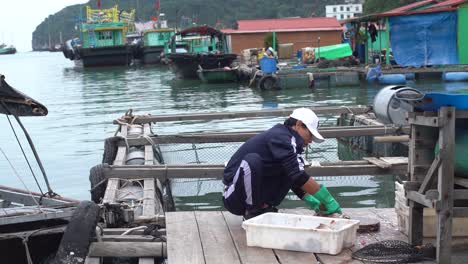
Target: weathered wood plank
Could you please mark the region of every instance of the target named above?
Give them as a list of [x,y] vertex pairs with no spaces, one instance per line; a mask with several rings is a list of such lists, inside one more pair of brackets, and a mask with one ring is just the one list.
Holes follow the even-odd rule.
[[317,264],[319,263],[314,253],[304,252],[293,251],[281,250],[276,249],[274,250],[273,250],[279,261],[279,263],[300,263]]
[[[153,165],[154,163],[154,155],[153,146],[151,145],[145,145],[145,155],[144,153],[145,161],[145,165]],[[146,136],[150,136],[151,134],[151,128],[150,124],[145,124],[144,123],[143,128],[144,129],[143,134]]]
[[143,211],[142,215],[149,216],[154,215],[156,214],[156,210],[155,205],[156,207],[156,201],[155,184],[155,180],[151,178],[147,178],[145,179],[144,180],[144,184]]
[[425,193],[432,185],[434,181],[435,177],[435,172],[438,171],[438,167],[439,167],[442,161],[442,152],[444,151],[440,151],[437,156],[436,156],[424,178],[424,179],[418,191],[420,193]]
[[167,246],[167,251],[168,261],[172,264],[182,264],[191,263],[198,264],[205,263],[201,241],[194,212],[166,212],[166,225],[168,241]]
[[[216,112],[193,114],[165,115],[146,115],[137,116],[133,122],[134,124],[141,123],[176,121],[199,120],[233,119],[235,118],[258,117],[283,116],[288,116],[296,108],[286,108],[282,109],[274,109],[250,111],[226,112]],[[311,109],[317,114],[332,114],[349,113],[360,114],[368,112],[370,108],[366,106],[340,106],[324,106],[322,107],[308,107]],[[117,124],[116,120],[113,124]]]
[[150,242],[155,241],[155,237],[151,236],[139,235],[105,235],[103,236],[102,237],[102,241],[107,242]]
[[437,224],[437,261],[440,263],[451,263],[452,248],[451,244],[452,236],[453,206],[454,174],[454,163],[455,157],[454,153],[455,145],[455,107],[442,107],[439,111],[439,119],[443,120],[443,125],[439,131],[439,142],[440,150],[444,153],[444,157],[441,162],[438,172],[438,189],[439,193],[442,198],[439,202],[440,207],[437,215],[438,219]]
[[366,160],[380,168],[385,169],[387,169],[391,167],[392,165],[384,161],[374,157],[365,157],[362,159]]
[[[127,146],[125,145],[123,145],[118,147],[116,157],[113,163],[113,165],[124,165],[126,162],[127,150]],[[128,133],[128,126],[126,125],[121,125],[120,128],[120,135],[122,138],[126,138]]]
[[425,195],[415,191],[409,191],[406,193],[406,197],[410,200],[414,202],[416,202],[427,207],[432,208],[434,207],[432,201],[426,198]]
[[463,187],[468,188],[468,179],[459,177],[455,177],[455,181],[454,179],[455,184],[459,185]]
[[139,258],[139,260],[138,264],[153,264],[155,263],[154,258]]
[[0,226],[2,225],[6,225],[19,223],[23,223],[39,221],[45,220],[56,219],[64,219],[69,220],[73,214],[75,208],[63,208],[63,209],[45,212],[44,213],[40,213],[25,215],[6,217],[0,217]]
[[242,217],[233,215],[231,213],[223,211],[222,213],[225,219],[228,228],[236,249],[239,255],[240,259],[243,264],[271,264],[278,263],[273,250],[269,249],[254,247],[248,247],[246,243],[246,236],[245,231],[241,228],[242,221]]
[[90,245],[88,256],[93,257],[166,257],[166,244],[162,242],[141,242],[137,243],[133,242],[95,242]]
[[88,257],[90,256],[86,257],[85,262],[84,264],[100,264],[101,262],[101,258],[97,257]]
[[221,259],[225,263],[241,263],[228,229],[222,213],[218,211],[208,212],[199,212],[195,211],[195,216],[198,224],[200,237],[203,249],[205,260],[207,264],[212,263],[219,263]]
[[[112,166],[104,167],[104,174],[106,178],[138,179],[147,178],[157,178],[163,181],[167,178],[203,178],[222,179],[224,169],[224,165],[202,165],[192,166],[181,165],[173,166],[175,165],[161,166],[157,165],[149,166]],[[407,165],[403,164],[395,165],[387,169],[383,169],[370,163],[369,165],[356,165],[310,166],[305,168],[306,173],[310,175],[337,176],[350,176],[373,175],[404,175],[407,171]]]
[[[238,142],[243,142],[264,131],[244,131],[242,132],[227,132],[195,133],[187,133],[171,135],[160,135],[151,137],[151,138],[155,144],[172,144],[195,143],[215,143]],[[397,133],[409,133],[409,128],[407,127],[402,128],[382,126],[363,126],[355,127],[347,126],[333,127],[320,127],[319,130],[320,134],[325,138],[334,138],[360,136],[378,136],[393,135]],[[139,137],[141,138],[129,138],[127,143],[131,146],[135,146],[148,145],[149,143],[147,139]],[[123,145],[125,142],[121,142]]]
[[11,202],[28,206],[32,205],[36,206],[39,199],[42,199],[42,205],[46,206],[50,206],[63,205],[69,203],[78,203],[79,201],[77,200],[61,197],[50,198],[46,197],[42,197],[41,193],[32,192],[30,193],[24,190],[5,186],[0,185],[0,199],[6,202]]
[[117,178],[109,178],[108,181],[105,193],[103,200],[103,204],[108,203],[113,203],[115,200],[120,183],[120,180]]

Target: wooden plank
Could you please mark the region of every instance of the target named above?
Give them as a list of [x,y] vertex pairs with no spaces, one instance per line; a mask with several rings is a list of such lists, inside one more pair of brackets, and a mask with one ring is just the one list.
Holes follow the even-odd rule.
[[440,263],[450,263],[452,252],[451,242],[452,238],[453,203],[454,177],[454,163],[455,157],[454,153],[455,145],[455,107],[442,107],[439,111],[439,118],[443,121],[443,125],[439,131],[439,143],[440,149],[445,154],[439,167],[438,174],[438,189],[441,199],[439,202],[440,207],[437,213],[437,261]]
[[374,143],[392,143],[409,142],[409,140],[410,140],[408,135],[403,135],[399,136],[375,136],[373,139]]
[[[154,155],[153,146],[151,145],[145,145],[145,165],[153,165],[154,163]],[[150,136],[151,134],[151,128],[150,124],[144,124],[143,127],[143,134],[146,136]]]
[[[24,205],[26,206],[37,205],[37,203],[41,198],[42,194],[38,193],[32,193],[32,198],[30,193],[23,190],[18,189],[4,186],[0,186],[0,199],[6,202],[11,202]],[[78,200],[66,199],[59,199],[44,197],[42,197],[42,205],[47,206],[52,206],[63,205],[71,202],[76,203],[80,202]]]
[[256,247],[248,247],[246,243],[246,237],[245,230],[243,230],[241,226],[242,222],[242,217],[233,215],[231,213],[223,211],[222,213],[227,224],[228,229],[231,236],[240,259],[243,264],[269,264],[278,263],[278,262],[273,251],[274,250]]
[[442,124],[439,118],[440,117],[430,117],[418,115],[411,117],[408,119],[408,123],[421,126],[432,127],[438,127]]
[[102,237],[102,241],[107,242],[149,242],[156,241],[155,238],[155,237],[148,235],[147,236],[143,235],[105,235],[103,236]]
[[166,257],[166,244],[162,242],[141,242],[137,243],[131,242],[93,242],[90,246],[88,256],[93,257]]
[[432,185],[434,181],[435,175],[435,173],[440,165],[442,160],[443,151],[439,151],[438,155],[436,156],[429,169],[418,191],[420,193],[425,193]]
[[[155,144],[184,144],[191,143],[215,143],[238,142],[243,142],[264,131],[244,131],[242,132],[235,132],[187,133],[171,135],[164,135],[152,136],[151,138]],[[361,136],[378,136],[393,135],[397,133],[409,133],[409,127],[397,128],[399,127],[375,126],[360,126],[356,127],[346,126],[333,127],[320,127],[319,130],[320,134],[325,138],[335,138]],[[141,138],[129,138],[127,143],[131,146],[149,145],[148,139],[140,137]],[[125,142],[121,142],[120,144],[125,144]]]
[[155,205],[156,207],[156,201],[155,184],[155,180],[151,178],[146,178],[148,179],[144,179],[144,185],[143,210],[142,215],[147,216],[155,215],[156,214],[156,210]]
[[54,219],[62,219],[69,220],[73,214],[75,208],[63,208],[63,209],[41,213],[26,215],[17,216],[11,217],[0,217],[0,226],[3,225],[15,224],[20,223],[25,223]]
[[109,178],[108,181],[104,197],[102,202],[103,204],[108,203],[113,203],[115,200],[120,183],[120,180],[117,178]]
[[374,157],[363,157],[364,160],[366,160],[382,169],[387,169],[391,167],[391,164],[388,163],[384,161]]
[[380,157],[380,161],[381,160],[388,163],[392,165],[407,165],[408,163],[408,157]]
[[[127,146],[125,145],[123,145],[118,147],[116,157],[113,163],[113,165],[124,165],[126,162],[127,150]],[[120,128],[120,135],[122,138],[126,138],[127,136],[128,130],[128,126],[126,125],[121,125]]]
[[[205,120],[228,119],[252,117],[289,116],[295,108],[284,108],[282,109],[274,109],[250,111],[226,112],[217,112],[193,114],[165,115],[144,115],[137,116],[133,122],[134,124],[142,123],[176,121],[199,120]],[[366,106],[324,106],[320,107],[308,107],[311,109],[317,114],[336,114],[347,113],[362,114],[370,111],[370,108]],[[118,124],[116,119],[113,124]]]
[[154,258],[139,258],[139,260],[138,264],[153,264],[155,263]]
[[85,263],[83,264],[100,264],[101,262],[101,258],[97,257],[91,257],[87,256],[85,260]]
[[418,192],[414,191],[409,191],[405,194],[408,199],[418,203],[425,206],[426,207],[433,208],[434,206],[434,205],[431,200],[427,199],[424,195]]
[[466,188],[468,188],[468,180],[467,178],[455,177],[454,181],[455,183],[456,184],[462,186]]
[[213,263],[219,263],[221,259],[223,263],[241,263],[228,229],[222,213],[218,211],[206,212],[195,211],[195,215],[198,225],[201,242],[206,263],[208,264]]
[[194,212],[166,212],[167,246],[167,253],[168,261],[172,264],[182,264],[191,263],[198,264],[205,263],[201,241]]
[[317,264],[319,263],[314,253],[304,252],[293,251],[281,250],[275,249],[274,252],[277,257],[279,261],[279,263],[300,263]]
[[[104,174],[106,178],[138,179],[147,178],[157,178],[164,182],[166,177],[170,179],[175,178],[199,178],[222,179],[224,169],[224,165],[199,165],[197,166],[175,165],[162,166],[158,165],[127,166],[112,166],[104,167]],[[384,169],[372,164],[367,165],[346,165],[324,166],[310,166],[305,168],[306,173],[310,175],[335,176],[350,176],[373,175],[403,175],[407,173],[407,164],[394,165],[388,169]]]

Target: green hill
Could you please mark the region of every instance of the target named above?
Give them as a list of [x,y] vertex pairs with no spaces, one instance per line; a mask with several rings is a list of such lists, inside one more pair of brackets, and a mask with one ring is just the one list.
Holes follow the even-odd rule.
[[[166,14],[169,26],[178,28],[193,22],[220,27],[232,27],[236,20],[243,19],[278,18],[299,16],[297,17],[325,16],[325,5],[338,4],[345,2],[338,0],[267,0],[160,0],[160,11]],[[49,38],[52,45],[60,43],[60,34],[63,41],[79,36],[76,25],[85,18],[85,6],[89,5],[95,9],[97,0],[91,0],[86,4],[68,6],[57,13],[49,16],[34,30],[32,40],[33,50],[49,49]],[[108,8],[118,4],[120,10],[136,9],[136,21],[148,21],[155,13],[155,0],[101,0],[101,8]],[[403,2],[411,2],[411,0],[387,1],[377,0],[383,2],[382,9]],[[366,0],[372,4],[372,11],[379,11],[379,4],[376,8],[376,1]]]

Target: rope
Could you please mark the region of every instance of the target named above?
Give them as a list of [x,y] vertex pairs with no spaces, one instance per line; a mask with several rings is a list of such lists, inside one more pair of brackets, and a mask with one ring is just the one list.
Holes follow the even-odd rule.
[[[29,144],[38,164],[41,171],[48,190],[47,195],[48,193],[49,197],[53,197],[57,195],[53,192],[51,188],[44,168],[36,150],[31,138],[30,137],[26,129],[23,125],[18,116],[17,115],[13,115],[15,119],[23,131],[24,134]],[[5,102],[1,101],[1,103],[4,108],[7,112],[7,113],[11,114]]]
[[32,193],[28,188],[23,180],[16,170],[11,162],[8,158],[6,154],[5,153],[1,147],[0,150],[11,167],[14,173],[21,182],[26,190],[27,190],[30,196],[39,208],[40,211],[43,212],[40,207],[40,205],[38,201],[37,201]]
[[[8,115],[6,115],[8,121],[16,139],[19,146],[21,150],[29,168],[37,185],[39,189],[41,194],[44,195],[36,176],[30,164],[29,160],[26,155],[22,145],[21,144],[18,137],[16,132]],[[7,111],[9,112],[8,109]]]
[[29,264],[33,264],[33,263],[29,250],[28,244],[29,236],[22,238],[22,242],[25,248],[26,255],[28,263]]

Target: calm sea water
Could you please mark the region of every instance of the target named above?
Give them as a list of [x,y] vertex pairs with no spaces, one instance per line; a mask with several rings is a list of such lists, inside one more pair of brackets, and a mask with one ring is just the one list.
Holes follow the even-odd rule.
[[[60,53],[45,53],[30,52],[0,57],[0,74],[6,75],[6,81],[13,87],[27,94],[47,106],[50,113],[45,117],[24,117],[22,120],[36,145],[54,191],[64,196],[80,199],[89,199],[89,169],[101,162],[105,138],[113,136],[117,127],[111,122],[132,108],[136,113],[171,114],[201,112],[253,110],[302,106],[371,104],[374,96],[380,87],[348,87],[311,89],[301,88],[270,92],[263,92],[236,84],[208,85],[195,81],[176,80],[174,75],[164,66],[141,66],[98,69],[87,69],[77,68]],[[365,206],[388,207],[393,206],[394,194],[393,177],[358,176],[354,177],[316,177],[320,182],[326,184],[339,200],[343,207],[360,207]],[[7,156],[0,155],[0,184],[20,188],[27,188],[33,191],[39,191],[9,125],[7,118],[3,114],[0,118],[0,148]],[[176,181],[173,187],[177,209],[215,209],[221,206],[220,200],[222,187],[219,181],[191,181]],[[169,134],[178,132],[227,131],[266,129],[283,119],[267,119],[245,120],[159,124],[153,129],[159,134]],[[220,153],[227,155],[235,150],[235,146],[225,149],[199,149],[195,156],[192,146],[177,150],[168,150],[167,161],[178,160],[181,155],[190,163],[215,157]],[[328,140],[320,145],[314,145],[307,158],[319,160],[335,160],[339,158],[336,140]],[[464,84],[442,84],[434,82],[408,84],[426,91],[435,90],[466,91],[468,86]],[[46,186],[20,128],[12,121],[44,191]],[[282,207],[299,207],[304,205],[291,196],[283,202]],[[334,117],[328,117],[324,122],[335,123]],[[210,154],[203,156],[203,151]]]

